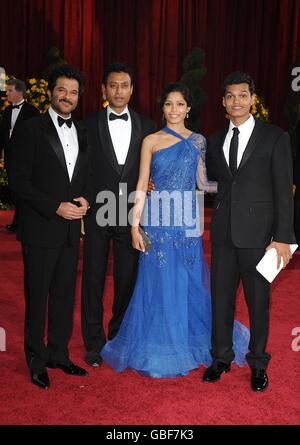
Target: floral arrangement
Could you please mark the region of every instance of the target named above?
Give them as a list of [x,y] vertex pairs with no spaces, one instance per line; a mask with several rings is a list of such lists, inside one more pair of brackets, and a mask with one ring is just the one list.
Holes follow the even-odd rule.
[[252,115],[253,115],[255,119],[260,120],[266,122],[270,122],[269,114],[269,110],[265,105],[262,97],[261,97],[256,94],[254,94],[254,102],[252,106],[250,111]]
[[26,83],[27,87],[26,94],[27,92],[27,98],[28,102],[35,106],[35,107],[39,109],[40,113],[47,111],[50,105],[50,101],[47,92],[48,82],[43,79],[38,79],[32,78],[28,79]]
[[[50,105],[50,101],[48,97],[47,90],[48,84],[46,80],[40,79],[31,78],[26,80],[26,97],[27,101],[36,107],[40,112],[40,113],[44,113],[48,109]],[[0,116],[9,104],[7,100],[6,95],[0,95]],[[5,81],[15,78],[12,74],[11,76],[5,74]]]

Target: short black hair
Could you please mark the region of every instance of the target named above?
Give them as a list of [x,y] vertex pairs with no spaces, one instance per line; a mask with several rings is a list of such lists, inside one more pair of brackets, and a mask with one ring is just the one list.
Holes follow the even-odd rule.
[[114,62],[110,64],[109,64],[104,67],[102,82],[105,85],[107,85],[107,80],[109,75],[116,72],[119,73],[123,72],[128,74],[130,78],[131,82],[131,85],[133,85],[133,72],[131,68],[127,65],[123,63],[118,62]]
[[233,85],[237,84],[246,83],[248,84],[251,95],[255,93],[255,87],[254,82],[250,75],[246,73],[240,71],[236,71],[226,76],[223,83],[223,94],[225,95],[226,91],[226,87],[229,85]]
[[5,83],[8,85],[15,86],[15,90],[19,92],[22,92],[24,98],[26,95],[26,85],[22,80],[18,79],[10,79]]
[[164,105],[169,94],[173,92],[177,92],[181,93],[188,106],[191,107],[192,105],[192,96],[189,89],[185,84],[179,83],[169,83],[165,88],[159,100],[159,102],[162,109]]
[[61,66],[54,68],[52,72],[50,73],[48,81],[48,89],[52,93],[54,88],[56,84],[57,79],[61,77],[65,77],[69,79],[74,79],[78,81],[79,87],[79,95],[83,94],[84,88],[84,78],[82,72],[78,69],[70,65],[61,65]]

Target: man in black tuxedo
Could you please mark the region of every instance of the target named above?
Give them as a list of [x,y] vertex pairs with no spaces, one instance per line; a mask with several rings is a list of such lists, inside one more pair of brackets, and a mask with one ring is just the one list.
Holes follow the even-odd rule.
[[[95,200],[99,192],[107,191],[114,196],[116,205],[110,211],[116,216],[109,222],[97,220],[103,203],[94,203],[85,221],[85,240],[83,266],[82,293],[82,326],[84,343],[87,351],[85,360],[89,365],[97,367],[101,364],[100,351],[106,342],[106,338],[103,325],[103,295],[108,259],[109,250],[111,239],[113,244],[114,300],[112,310],[112,317],[108,326],[108,339],[112,339],[116,335],[133,291],[136,278],[138,253],[131,245],[131,233],[127,215],[129,209],[127,205],[127,195],[134,191],[138,180],[141,143],[144,137],[155,130],[155,124],[150,120],[138,114],[127,107],[133,92],[132,73],[129,67],[123,64],[115,63],[105,67],[102,86],[103,95],[109,103],[108,107],[92,116],[85,121],[88,133],[91,150],[93,184]],[[120,206],[124,210],[119,212]]]
[[[36,116],[40,113],[37,108],[25,101],[26,91],[26,86],[24,82],[18,79],[12,79],[7,81],[6,93],[7,99],[11,104],[4,111],[2,119],[0,123],[0,152],[4,149],[4,157],[5,167],[8,173],[9,172],[10,160],[10,143],[12,132],[25,120]],[[7,230],[14,232],[16,232],[18,224],[20,206],[18,197],[15,195],[14,197],[15,211],[12,223],[6,226]]]
[[207,382],[214,382],[220,379],[221,373],[230,371],[230,364],[234,358],[232,347],[233,326],[236,294],[241,279],[250,317],[250,338],[249,351],[246,358],[251,370],[251,386],[254,391],[264,391],[268,385],[268,377],[266,371],[270,357],[266,350],[269,319],[269,283],[257,272],[255,267],[267,250],[274,247],[277,251],[278,265],[283,258],[284,266],[289,262],[291,255],[289,244],[295,242],[293,227],[292,160],[289,136],[281,129],[272,125],[256,121],[249,112],[254,99],[254,84],[249,75],[240,72],[236,72],[225,78],[223,104],[230,119],[229,127],[209,137],[206,164],[209,178],[218,181],[218,193],[216,197],[211,225],[212,258],[211,281],[212,303],[212,366],[206,369],[202,379]]
[[[91,199],[90,178],[90,161],[86,131],[71,119],[71,113],[76,107],[83,88],[83,78],[78,70],[68,65],[64,65],[54,70],[49,78],[48,92],[52,105],[47,113],[26,121],[15,131],[12,140],[10,179],[13,190],[21,197],[22,216],[16,237],[22,242],[26,309],[25,320],[25,353],[28,366],[30,370],[32,383],[44,389],[49,388],[49,379],[46,368],[60,368],[67,374],[79,376],[88,375],[85,370],[73,364],[69,359],[68,344],[71,333],[77,268],[82,217],[86,214]],[[46,347],[43,340],[47,305],[48,307],[48,342]]]

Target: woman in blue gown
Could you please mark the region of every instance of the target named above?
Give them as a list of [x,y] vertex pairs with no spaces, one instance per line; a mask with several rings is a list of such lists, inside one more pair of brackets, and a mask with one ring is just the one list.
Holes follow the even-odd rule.
[[[191,106],[191,98],[186,86],[179,84],[170,84],[162,95],[161,102],[166,124],[163,129],[145,138],[142,145],[140,171],[132,223],[132,246],[141,251],[136,285],[118,334],[112,340],[107,342],[101,353],[103,360],[119,373],[128,367],[144,375],[158,378],[182,376],[201,365],[208,366],[213,362],[210,353],[211,343],[211,307],[208,269],[203,252],[199,223],[200,219],[196,193],[196,184],[201,191],[216,191],[216,183],[206,181],[205,156],[206,143],[204,136],[189,131],[185,126],[185,120]],[[248,329],[235,320],[233,343],[235,354],[235,362],[241,367],[244,363],[249,341]],[[143,240],[138,228],[141,222],[152,243],[150,249],[145,253]],[[156,187],[148,197],[146,193],[150,176]]]

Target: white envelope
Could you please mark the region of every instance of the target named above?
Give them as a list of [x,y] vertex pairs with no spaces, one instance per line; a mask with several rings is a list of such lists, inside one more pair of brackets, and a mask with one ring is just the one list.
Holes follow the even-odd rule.
[[[273,249],[268,250],[260,261],[257,265],[256,267],[257,271],[263,275],[266,279],[268,281],[271,283],[280,271],[282,270],[283,266],[283,261],[281,258],[281,263],[279,269],[277,269],[277,253],[275,248],[271,248]],[[297,244],[290,244],[291,253],[293,254],[296,250],[298,246]]]

